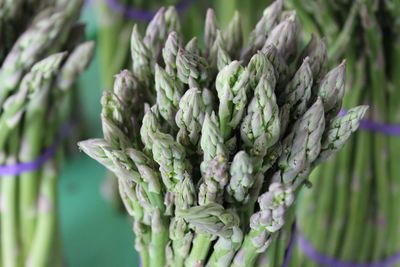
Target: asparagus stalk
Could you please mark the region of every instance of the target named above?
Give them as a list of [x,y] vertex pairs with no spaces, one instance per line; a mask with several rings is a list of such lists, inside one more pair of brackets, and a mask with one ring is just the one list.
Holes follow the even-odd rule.
[[[383,61],[378,64],[371,64],[376,60],[383,57],[382,34],[375,20],[375,17],[372,13],[372,2],[368,1],[364,1],[365,5],[361,13],[364,19],[370,19],[370,24],[364,23],[364,28],[366,31],[365,36],[370,44],[370,52],[367,56],[370,64],[369,69],[371,76],[372,97],[376,106],[373,113],[374,118],[386,120],[386,110],[385,91],[377,89],[382,87],[387,89]],[[386,222],[389,211],[388,206],[389,201],[387,193],[388,191],[388,179],[386,166],[380,161],[375,160],[374,165],[377,175],[377,196],[378,200],[377,219],[385,224],[383,225],[378,225],[376,230],[377,232],[377,238],[373,258],[375,260],[379,259],[380,255],[384,249],[385,238],[386,234]],[[376,134],[374,137],[374,144],[373,153],[382,154],[386,148],[386,138],[380,134]]]
[[[13,175],[5,175],[1,181],[2,199],[2,206],[1,227],[2,233],[1,237],[2,259],[2,263],[4,266],[17,267],[22,265],[21,256],[18,251],[19,234],[18,230],[17,197],[17,176]],[[17,129],[11,131],[9,144],[6,155],[5,164],[15,164],[17,161],[17,155],[19,147],[19,137]]]
[[[170,235],[172,240],[172,244],[174,256],[171,266],[184,266],[185,258],[189,253],[194,233],[190,230],[187,222],[181,218],[173,218],[170,225]],[[193,182],[190,176],[186,176],[185,179],[177,184],[177,192],[181,192],[181,194],[176,194],[175,202],[177,211],[189,208],[195,204],[196,200],[195,190]]]
[[[224,189],[229,179],[227,172],[227,163],[222,135],[218,128],[218,123],[214,112],[210,117],[206,114],[202,130],[201,146],[204,153],[204,159],[200,166],[203,173],[203,181],[199,188],[199,194],[198,199],[200,207],[215,203],[222,203]],[[200,232],[193,238],[193,245],[189,256],[186,260],[185,264],[189,266],[200,263],[204,263],[211,245],[216,233]]]
[[[398,43],[399,35],[398,27],[394,27],[395,29],[391,37],[393,42],[392,44],[391,51],[393,51],[393,55],[390,61],[391,69],[388,75],[392,82],[392,87],[390,91],[389,105],[390,108],[388,112],[389,116],[388,120],[391,123],[395,123],[399,121],[399,111],[397,105],[399,97],[399,90],[395,90],[395,88],[399,88],[400,82],[399,77],[394,74],[399,72],[399,64],[395,64],[400,55],[400,48]],[[391,225],[388,236],[390,244],[389,249],[389,254],[394,254],[399,248],[399,243],[397,238],[399,235],[399,231],[396,223],[399,219],[399,213],[394,204],[399,198],[398,181],[397,177],[400,170],[394,161],[390,165],[389,169],[391,180],[391,187],[392,201],[390,214],[393,216],[390,219]],[[390,152],[389,157],[394,159],[398,157],[399,140],[394,136],[393,137],[389,137],[388,146]],[[394,19],[396,25],[398,25],[398,13],[399,3],[395,1],[387,2],[387,7],[390,11],[390,18]]]
[[272,234],[279,230],[283,226],[285,209],[292,204],[293,196],[290,189],[285,189],[281,183],[272,183],[270,186],[268,191],[260,196],[258,200],[261,211],[254,213],[250,220],[251,226],[250,224],[251,229],[244,239],[242,246],[235,256],[231,266],[241,266],[246,265],[253,266],[259,253],[265,252],[272,241]]

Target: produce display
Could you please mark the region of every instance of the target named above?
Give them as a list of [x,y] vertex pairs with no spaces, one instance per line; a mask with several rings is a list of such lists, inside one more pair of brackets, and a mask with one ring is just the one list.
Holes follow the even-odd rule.
[[90,61],[93,53],[94,46],[93,42],[84,42],[84,25],[78,22],[79,12],[84,1],[54,1],[50,0],[34,1],[16,1],[2,1],[0,5],[0,134],[0,266],[5,267],[27,266],[32,267],[61,266],[62,262],[57,212],[57,179],[62,159],[62,149],[59,145],[71,127],[71,108],[77,106],[72,101],[72,91],[78,75],[82,73]]
[[348,79],[342,114],[355,104],[365,104],[370,106],[368,114],[362,123],[360,131],[355,134],[343,150],[328,163],[317,169],[310,178],[313,185],[312,190],[305,190],[297,205],[297,230],[298,242],[294,249],[290,266],[296,267],[307,266],[342,266],[338,264],[374,264],[370,266],[400,266],[400,230],[399,226],[400,212],[398,205],[400,197],[400,171],[399,167],[400,147],[400,101],[400,1],[374,1],[370,0],[352,1],[339,1],[335,4],[331,1],[322,1],[304,2],[296,0],[290,0],[292,4],[308,32],[314,32],[318,35],[326,37],[327,42],[334,44],[327,50],[331,60],[328,65],[335,65],[335,59],[346,58]]
[[307,183],[312,170],[342,147],[357,128],[367,109],[366,105],[348,109],[346,114],[340,114],[345,88],[345,61],[327,71],[327,50],[325,41],[313,36],[303,49],[300,40],[301,27],[295,11],[283,9],[283,1],[277,0],[263,11],[263,15],[246,41],[243,37],[240,16],[237,12],[225,29],[220,28],[213,10],[209,9],[205,20],[204,43],[200,45],[197,37],[184,41],[177,12],[174,7],[161,8],[149,24],[143,38],[137,25],[133,26],[130,43],[132,65],[115,76],[113,91],[105,91],[101,101],[102,107],[101,117],[103,129],[103,138],[83,141],[78,144],[84,152],[103,165],[117,177],[120,195],[127,211],[134,221],[133,229],[136,237],[136,248],[140,255],[142,266],[264,266],[281,266],[263,258],[271,248],[285,250],[286,244],[277,248],[274,242],[283,229],[292,222],[292,207],[302,186]]

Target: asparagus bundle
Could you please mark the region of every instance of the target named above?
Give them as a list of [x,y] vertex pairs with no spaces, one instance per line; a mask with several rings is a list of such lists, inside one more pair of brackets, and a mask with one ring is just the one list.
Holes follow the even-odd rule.
[[[309,30],[326,36],[328,41],[333,41],[333,45],[327,52],[334,58],[346,56],[350,81],[348,85],[349,94],[344,98],[344,107],[348,108],[356,103],[370,104],[371,111],[367,121],[363,123],[364,129],[355,135],[343,151],[331,161],[314,172],[311,179],[314,183],[314,190],[307,190],[299,201],[297,229],[301,238],[307,240],[316,252],[336,262],[355,263],[377,263],[373,266],[395,266],[392,256],[400,252],[400,214],[397,205],[400,195],[400,171],[398,162],[400,141],[399,134],[390,124],[400,124],[400,81],[399,77],[400,65],[400,1],[374,1],[370,0],[352,1],[341,1],[335,4],[328,1],[316,1],[305,4],[301,1],[293,0],[291,2],[298,11],[300,19],[307,25]],[[310,256],[304,245],[299,245],[294,252],[290,266],[322,266],[320,257]],[[316,47],[316,35],[314,43],[310,48]]]
[[71,101],[71,90],[78,76],[86,67],[90,61],[94,47],[93,43],[82,41],[84,30],[83,25],[77,22],[82,1],[70,1],[65,4],[54,1],[8,1],[1,4],[0,11],[4,15],[11,10],[15,11],[11,17],[1,16],[1,26],[6,31],[1,31],[1,40],[8,41],[1,44],[2,57],[0,72],[0,201],[0,266],[7,267],[28,266],[32,267],[61,266],[61,260],[57,218],[57,178],[63,153],[57,146],[60,140],[61,125],[69,120]]
[[298,50],[300,26],[294,11],[283,11],[283,2],[278,0],[265,9],[248,42],[244,46],[239,18],[236,14],[226,29],[219,29],[213,10],[208,10],[205,23],[204,50],[199,49],[196,37],[184,44],[178,26],[170,27],[158,15],[151,21],[143,38],[135,25],[132,29],[131,42],[132,68],[116,74],[113,92],[105,91],[101,101],[103,107],[101,115],[104,138],[88,140],[78,143],[82,150],[114,173],[118,180],[120,195],[128,213],[133,217],[137,249],[145,266],[258,266],[257,258],[270,248],[284,226],[297,193],[314,167],[342,147],[366,112],[366,106],[354,107],[346,116],[339,116],[344,89],[344,62],[325,74],[326,48],[321,40],[317,49]]

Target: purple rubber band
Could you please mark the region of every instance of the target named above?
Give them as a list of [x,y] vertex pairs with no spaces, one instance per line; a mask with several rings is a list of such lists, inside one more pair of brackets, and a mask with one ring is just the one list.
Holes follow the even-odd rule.
[[[110,8],[114,11],[118,13],[120,13],[127,17],[131,19],[145,21],[151,21],[154,16],[156,12],[145,10],[137,9],[130,7],[126,6],[123,4],[118,1],[120,0],[106,0],[106,2]],[[182,0],[174,6],[176,8],[178,13],[182,13],[196,0]]]
[[3,176],[13,176],[28,172],[34,171],[38,169],[47,161],[52,158],[53,158],[62,139],[67,136],[73,127],[73,123],[65,123],[60,129],[59,134],[57,138],[53,144],[49,147],[36,159],[32,161],[24,163],[19,163],[12,165],[0,165],[0,178]]
[[284,261],[282,265],[282,267],[288,267],[290,262],[290,260],[292,256],[293,251],[295,242],[296,242],[296,224],[294,223],[292,227],[292,233],[290,239],[290,240],[287,247],[285,252]]
[[[396,136],[400,135],[400,125],[388,124],[386,124],[364,119],[360,121],[360,129],[364,129],[373,132],[377,132],[382,133],[388,135]],[[345,110],[341,110],[339,113],[340,117],[344,115],[348,112]]]
[[292,239],[288,246],[284,261],[283,267],[287,267],[290,261],[294,243],[298,243],[300,248],[308,258],[321,265],[329,267],[389,267],[395,264],[400,262],[400,252],[397,253],[383,260],[378,262],[368,263],[356,263],[346,262],[331,258],[318,252],[304,236],[303,236],[299,230],[295,227],[292,233]]
[[84,8],[87,8],[92,4],[92,0],[86,0],[84,3]]

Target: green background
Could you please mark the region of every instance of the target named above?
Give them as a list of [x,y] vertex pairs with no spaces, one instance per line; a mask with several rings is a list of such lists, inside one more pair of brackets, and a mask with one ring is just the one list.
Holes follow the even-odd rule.
[[[101,186],[104,180],[105,169],[82,153],[77,153],[68,159],[63,167],[59,185],[61,226],[66,267],[87,267],[91,266],[102,267],[131,267],[138,266],[138,257],[134,249],[134,240],[129,217],[118,211],[108,202],[104,198],[101,193]],[[100,109],[101,86],[98,65],[98,57],[96,57],[80,81],[80,90],[85,127],[91,137],[101,136],[99,115]],[[88,39],[96,40],[96,32],[94,11],[91,5],[85,5],[82,15],[82,20],[86,22]]]

